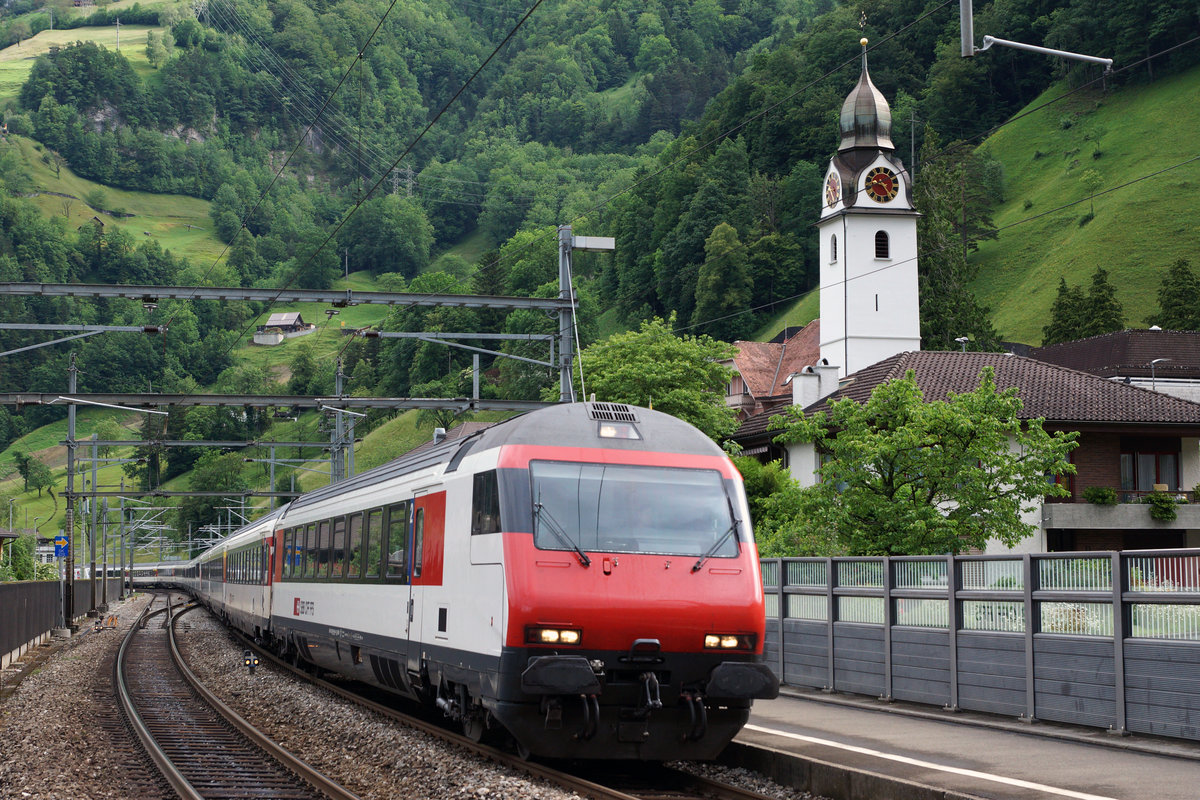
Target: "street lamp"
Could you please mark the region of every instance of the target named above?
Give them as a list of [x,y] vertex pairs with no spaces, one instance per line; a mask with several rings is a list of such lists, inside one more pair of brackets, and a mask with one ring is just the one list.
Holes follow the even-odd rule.
[[1170,361],[1170,358],[1159,358],[1152,360],[1149,364],[1152,375],[1152,391],[1156,391],[1156,384],[1155,365],[1162,362]]
[[963,336],[961,337],[956,337],[955,341],[961,344],[962,352],[966,352],[966,346],[969,341],[969,336]]

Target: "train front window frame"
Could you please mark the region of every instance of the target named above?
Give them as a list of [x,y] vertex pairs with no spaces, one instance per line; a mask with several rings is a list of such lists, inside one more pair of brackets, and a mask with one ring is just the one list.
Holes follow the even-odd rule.
[[529,466],[535,547],[541,550],[641,553],[699,558],[715,547],[709,558],[735,558],[741,553],[740,544],[747,533],[735,518],[726,481],[716,469],[651,466],[564,461],[532,460]]

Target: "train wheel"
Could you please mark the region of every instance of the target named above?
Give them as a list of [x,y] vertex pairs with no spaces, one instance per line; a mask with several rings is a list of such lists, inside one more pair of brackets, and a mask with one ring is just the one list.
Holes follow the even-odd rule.
[[478,743],[482,742],[488,732],[485,715],[477,715],[464,719],[462,724],[464,735],[472,741]]

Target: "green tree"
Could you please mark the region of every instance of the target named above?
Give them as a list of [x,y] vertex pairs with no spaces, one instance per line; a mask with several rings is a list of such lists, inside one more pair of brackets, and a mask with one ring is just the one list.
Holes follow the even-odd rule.
[[[601,401],[647,406],[687,421],[717,441],[736,430],[737,421],[733,411],[724,404],[725,389],[733,371],[719,362],[733,358],[733,347],[705,336],[679,336],[672,332],[676,322],[674,314],[669,320],[657,318],[644,322],[638,330],[614,335],[586,348],[581,355],[587,394]],[[584,397],[578,372],[574,371],[576,397]],[[555,387],[543,392],[543,399],[557,399],[559,390]]]
[[1164,329],[1190,331],[1200,330],[1200,282],[1187,259],[1180,258],[1172,265],[1164,276],[1158,290],[1158,312],[1146,320],[1148,325],[1156,325]]
[[49,490],[52,496],[53,492],[54,481],[50,468],[43,462],[36,458],[31,458],[29,462],[28,477],[27,481],[30,488],[37,489],[39,498],[42,496],[43,489]]
[[1093,169],[1086,169],[1080,176],[1080,181],[1089,195],[1090,207],[1090,214],[1094,216],[1094,196],[1097,191],[1103,184],[1103,178],[1097,170]]
[[1092,278],[1086,300],[1087,315],[1085,319],[1082,335],[1088,337],[1124,329],[1124,319],[1123,306],[1116,297],[1116,288],[1108,279],[1108,271],[1098,267]]
[[1051,320],[1043,329],[1043,346],[1074,340],[1082,337],[1082,331],[1086,325],[1087,301],[1081,287],[1067,285],[1064,278],[1060,278],[1060,282],[1055,299],[1051,307],[1050,314]]
[[706,259],[700,267],[695,292],[695,310],[692,317],[692,326],[700,326],[701,331],[723,341],[733,341],[741,337],[749,328],[752,317],[745,313],[750,306],[753,284],[744,250],[735,229],[727,223],[719,223],[705,243]]
[[[243,461],[240,453],[223,453],[213,450],[206,450],[198,459],[188,483],[189,491],[215,491],[235,493],[243,491],[249,486],[242,474]],[[204,525],[218,521],[219,513],[216,507],[224,502],[220,497],[186,497],[178,510],[178,531],[197,530]]]
[[826,459],[819,470],[820,482],[806,490],[808,515],[797,522],[812,539],[832,537],[841,551],[853,555],[940,554],[984,547],[990,539],[1012,546],[1034,530],[1020,518],[1043,496],[1064,496],[1067,490],[1046,480],[1046,476],[1075,473],[1067,454],[1076,444],[1077,432],[1045,432],[1040,419],[1021,420],[1022,403],[1015,387],[998,392],[992,368],[981,370],[977,389],[942,401],[926,402],[911,371],[903,378],[878,385],[864,404],[845,397],[829,404],[829,409],[807,417],[794,406],[771,422],[780,443],[813,442]]
[[[126,438],[126,430],[114,419],[110,417],[100,420],[96,425],[95,432],[100,440],[107,441],[118,441]],[[112,447],[100,447],[100,456],[107,458],[111,451]]]

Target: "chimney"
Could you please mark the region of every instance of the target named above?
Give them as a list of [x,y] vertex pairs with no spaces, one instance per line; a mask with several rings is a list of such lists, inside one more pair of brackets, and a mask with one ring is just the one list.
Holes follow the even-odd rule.
[[821,359],[814,365],[806,367],[800,372],[789,376],[788,380],[792,382],[793,398],[793,404],[802,408],[809,406],[832,394],[838,387],[838,366],[829,365],[826,359]]
[[446,439],[447,434],[445,428],[439,427],[435,427],[433,434],[433,443],[436,444],[440,443]]

